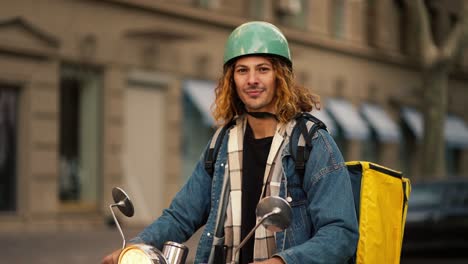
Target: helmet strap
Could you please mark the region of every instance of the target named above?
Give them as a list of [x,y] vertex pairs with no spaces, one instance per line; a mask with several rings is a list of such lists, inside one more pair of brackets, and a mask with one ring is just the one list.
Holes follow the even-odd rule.
[[276,115],[268,112],[250,112],[246,111],[247,114],[255,118],[264,119],[268,118],[272,118],[276,120],[278,120]]

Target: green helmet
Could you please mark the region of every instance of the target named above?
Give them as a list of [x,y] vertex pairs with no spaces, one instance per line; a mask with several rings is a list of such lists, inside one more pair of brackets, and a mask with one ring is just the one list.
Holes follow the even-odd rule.
[[280,56],[280,57],[285,59],[291,67],[292,63],[288,43],[286,38],[277,27],[267,22],[254,21],[245,23],[236,28],[230,35],[225,46],[224,59],[224,66],[230,61],[241,56],[257,54],[268,54]]

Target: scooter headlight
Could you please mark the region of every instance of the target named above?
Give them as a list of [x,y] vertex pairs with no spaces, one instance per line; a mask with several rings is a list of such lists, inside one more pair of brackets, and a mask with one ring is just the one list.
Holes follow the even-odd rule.
[[124,248],[119,256],[118,264],[167,264],[161,252],[157,249],[151,246],[142,244],[135,244]]

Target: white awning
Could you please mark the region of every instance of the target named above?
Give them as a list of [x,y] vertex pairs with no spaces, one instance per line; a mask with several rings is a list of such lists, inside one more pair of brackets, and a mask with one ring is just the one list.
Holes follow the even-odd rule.
[[448,146],[453,147],[468,148],[468,128],[465,123],[460,117],[453,115],[447,115],[445,122],[445,135],[447,142]]
[[330,116],[325,110],[317,110],[315,109],[310,113],[319,119],[326,125],[329,132],[333,137],[334,134],[335,136],[337,132],[336,129],[336,125],[335,123]]
[[215,99],[215,94],[214,90],[216,85],[213,81],[191,80],[186,80],[183,84],[183,88],[184,92],[188,95],[194,104],[200,111],[203,117],[204,123],[209,126],[214,126],[215,122],[211,114],[210,108],[213,103]]
[[416,110],[412,108],[408,107],[403,107],[402,110],[402,117],[405,122],[418,140],[422,140],[423,134],[423,120],[420,113]]
[[[449,147],[466,148],[468,147],[468,128],[463,119],[455,115],[447,115],[445,119],[445,125],[444,129],[445,137],[446,142]],[[409,107],[404,107],[402,110],[402,115],[403,119],[408,125],[418,140],[421,141],[423,137],[423,118],[421,113],[414,109]]]
[[392,143],[399,142],[400,138],[400,131],[398,125],[391,118],[383,108],[378,105],[374,104],[364,103],[361,107],[361,112],[366,120],[367,120],[370,126],[375,132],[379,140],[383,142],[388,142]]
[[368,125],[362,118],[354,106],[350,102],[343,99],[328,99],[325,108],[331,115],[340,127],[344,133],[344,137],[348,139],[352,139],[363,140],[368,138],[370,133]]

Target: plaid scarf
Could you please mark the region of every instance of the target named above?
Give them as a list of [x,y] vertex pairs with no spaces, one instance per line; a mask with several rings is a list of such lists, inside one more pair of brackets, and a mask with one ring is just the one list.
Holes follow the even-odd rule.
[[[239,260],[239,254],[233,255],[241,241],[242,183],[242,164],[243,142],[247,119],[244,117],[237,118],[236,125],[230,131],[228,143],[228,168],[226,168],[227,177],[224,179],[230,181],[230,190],[225,190],[230,192],[226,213],[226,219],[224,224],[225,240],[225,244],[227,247],[227,256],[226,260],[230,262],[234,260],[237,264]],[[286,135],[286,128],[292,128],[291,122],[286,125],[278,123],[267,160],[264,177],[261,197],[272,196],[278,196],[281,180],[283,174],[281,162],[281,154],[284,147],[290,139]],[[276,251],[275,235],[261,226],[255,231],[254,254],[254,261],[260,261],[270,258]]]

